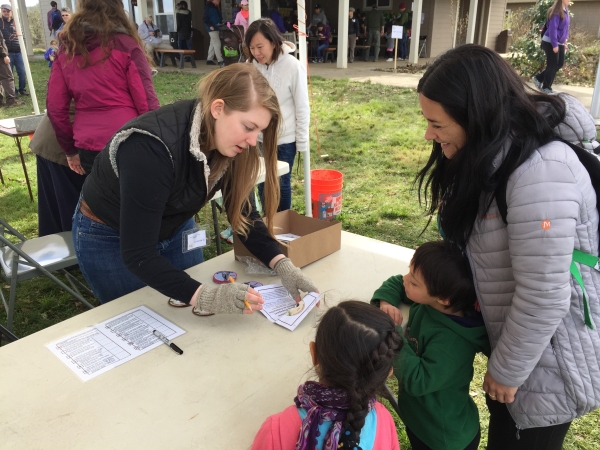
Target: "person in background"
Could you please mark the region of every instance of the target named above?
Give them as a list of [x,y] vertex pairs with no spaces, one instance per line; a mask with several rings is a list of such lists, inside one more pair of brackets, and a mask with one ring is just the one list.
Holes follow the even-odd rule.
[[364,12],[359,14],[360,26],[361,31],[359,41],[365,43],[366,45],[366,41],[368,37],[368,33],[366,21],[366,15]]
[[299,26],[298,25],[298,13],[297,6],[294,6],[289,16],[291,28],[290,28],[289,32],[297,32],[295,27]]
[[[59,143],[66,155],[71,169],[81,175],[90,172],[95,158],[118,129],[128,121],[148,111],[158,108],[159,104],[152,83],[150,66],[139,37],[131,21],[126,14],[121,0],[79,0],[77,13],[72,16],[68,26],[59,34],[60,48],[50,75],[46,105],[49,118]],[[75,105],[75,120],[71,124],[70,111],[72,99]]]
[[325,14],[323,10],[322,9],[320,4],[316,4],[314,8],[314,13],[312,16],[310,24],[312,26],[317,26],[319,22],[320,23],[327,24],[328,22]]
[[386,39],[386,62],[390,62],[394,61],[394,55],[395,39],[392,38],[392,34],[393,18],[385,24],[384,29],[384,35]]
[[[369,47],[374,46],[374,62],[378,61],[380,50],[380,39],[384,34],[385,19],[382,12],[378,10],[378,5],[374,4],[371,11],[366,15],[366,27],[368,34],[366,46],[367,44]],[[364,51],[364,61],[368,61],[369,59],[370,48]]]
[[58,41],[56,40],[51,40],[50,42],[50,46],[46,51],[44,55],[44,57],[48,62],[48,67],[52,67],[54,61],[57,55],[58,49]]
[[[66,155],[57,140],[53,128],[46,114],[40,122],[29,144],[30,149],[36,156],[38,202],[38,236],[43,236],[72,230],[72,220],[86,176],[77,173],[69,168]],[[75,111],[73,107],[69,112],[71,121],[74,117]]]
[[[245,37],[245,45],[250,51],[249,62],[253,63],[265,77],[275,92],[281,110],[282,124],[277,142],[277,159],[288,163],[290,171],[279,178],[280,200],[277,211],[290,210],[292,199],[291,176],[297,150],[304,153],[308,150],[310,107],[308,99],[308,91],[306,69],[292,54],[296,49],[293,43],[284,41],[272,21],[267,19],[253,22],[250,26]],[[258,187],[260,199],[264,199],[262,183]]]
[[399,15],[396,19],[395,24],[403,27],[402,38],[399,43],[399,53],[398,60],[405,60],[408,56],[408,51],[407,47],[408,41],[408,33],[409,31],[407,25],[408,25],[409,15],[408,11],[406,11],[406,7],[405,3],[400,3],[399,8]]
[[223,21],[220,9],[219,10],[220,0],[208,0],[204,7],[204,13],[203,20],[210,37],[209,49],[206,64],[209,65],[216,65],[212,59],[216,57],[219,67],[224,67],[224,61],[221,49],[221,43],[219,35],[219,26]]
[[61,9],[61,17],[63,21],[63,22],[59,28],[56,32],[57,35],[61,32],[66,24],[69,20],[72,13],[72,12],[69,7],[65,7]]
[[476,297],[467,259],[460,251],[443,241],[435,241],[421,244],[415,252],[406,275],[396,275],[386,280],[374,294],[371,303],[390,316],[398,326],[402,325],[403,317],[399,308],[401,304],[411,305],[407,324],[402,329],[405,341],[402,350],[394,362],[394,373],[398,381],[398,395],[399,415],[403,422],[413,449],[477,450],[480,439],[480,426],[478,409],[470,394],[470,385],[473,378],[473,365],[476,354],[480,352],[489,355],[489,342],[482,315],[475,309]]
[[299,386],[293,405],[265,420],[254,439],[252,450],[320,450],[329,449],[352,450],[400,450],[395,424],[389,412],[376,398],[376,393],[392,373],[394,359],[403,346],[402,337],[397,333],[393,320],[383,312],[363,302],[350,300],[342,302],[328,310],[321,319],[317,328],[315,340],[309,343],[310,354],[318,381],[309,381]]
[[280,33],[285,33],[286,29],[283,18],[280,13],[279,11],[279,7],[280,6],[276,5],[275,6],[270,12],[270,17],[277,27]]
[[564,64],[566,45],[569,34],[570,20],[570,15],[567,7],[571,4],[570,0],[556,0],[548,10],[547,16],[546,29],[542,37],[541,48],[546,52],[546,67],[544,71],[535,75],[532,79],[537,88],[546,93],[552,93],[552,86],[557,71],[561,69]]
[[25,68],[22,54],[13,17],[12,16],[12,8],[10,4],[2,4],[0,7],[2,16],[0,18],[0,29],[8,49],[8,55],[10,59],[14,77],[15,70],[19,80],[18,87],[16,90],[17,95],[29,96],[29,94],[26,90],[26,84],[27,84]]
[[191,50],[193,49],[192,40],[192,16],[191,12],[188,8],[188,5],[186,1],[180,1],[177,5],[176,21],[178,37],[178,48]]
[[61,16],[60,11],[58,10],[56,1],[51,1],[50,4],[51,8],[47,14],[47,22],[48,28],[50,32],[50,36],[55,35],[57,30],[59,29],[63,22]]
[[138,28],[137,32],[142,42],[147,55],[157,63],[157,59],[154,54],[154,49],[172,49],[172,46],[162,41],[162,32],[154,25],[152,16],[148,16],[143,21]]
[[317,53],[317,59],[315,62],[319,63],[323,63],[324,50],[328,48],[331,42],[331,33],[330,26],[320,22],[317,25],[317,37],[319,38],[318,42]]
[[[277,175],[276,143],[280,114],[276,96],[266,80],[252,64],[234,64],[207,74],[200,82],[197,98],[177,102],[148,113],[127,124],[113,137],[99,157],[83,188],[79,207],[73,219],[73,238],[81,270],[92,289],[103,304],[147,285],[169,298],[168,304],[177,307],[191,306],[194,314],[202,316],[216,313],[249,314],[262,308],[263,298],[257,291],[242,283],[233,283],[217,286],[212,283],[203,284],[189,276],[184,270],[203,262],[202,248],[191,246],[186,236],[195,229],[194,215],[207,204],[216,191],[221,190],[228,219],[240,240],[253,255],[277,273],[294,299],[300,300],[299,290],[310,292],[317,290],[311,280],[284,255],[273,233],[273,219],[279,198]],[[262,206],[268,223],[263,222],[250,197],[261,165],[257,137],[263,132],[263,148],[266,203]],[[208,280],[213,276],[200,266],[200,275]]]
[[0,106],[13,107],[21,106],[25,103],[16,100],[16,96],[13,73],[10,67],[10,59],[8,55],[8,50],[2,34],[0,32],[0,85],[2,86],[4,93],[0,92]]
[[249,23],[249,5],[248,0],[241,0],[240,5],[241,9],[236,16],[235,20],[234,25],[238,25],[243,26],[245,31],[248,27]]
[[237,15],[241,10],[240,0],[236,0],[235,5],[236,6],[232,9],[232,13],[231,22],[234,23]]
[[355,10],[352,6],[349,9],[348,42],[348,63],[353,63],[354,61],[356,42],[358,41],[360,30],[359,20],[354,16]]

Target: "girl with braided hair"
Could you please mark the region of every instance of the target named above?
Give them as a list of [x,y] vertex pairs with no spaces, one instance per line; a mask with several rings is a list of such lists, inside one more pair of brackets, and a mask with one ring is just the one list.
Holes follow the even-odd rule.
[[469,386],[473,376],[473,362],[476,353],[481,352],[490,355],[489,342],[481,314],[475,310],[476,296],[467,261],[461,252],[442,241],[425,243],[415,251],[408,275],[391,277],[375,292],[371,303],[377,305],[399,325],[404,321],[398,307],[399,303],[412,304],[404,335],[408,345],[404,345],[394,364],[394,372],[399,384],[399,416],[403,420],[413,450],[441,449],[446,450],[477,450],[480,439],[480,431],[478,410],[469,393]]
[[321,319],[314,342],[308,345],[319,382],[309,381],[299,386],[295,404],[282,412],[269,417],[263,424],[253,443],[252,450],[328,450],[339,449],[362,450],[400,450],[395,425],[390,413],[375,398],[376,391],[392,373],[394,359],[402,347],[402,339],[396,330],[393,320],[381,310],[360,301],[345,301],[328,310]]

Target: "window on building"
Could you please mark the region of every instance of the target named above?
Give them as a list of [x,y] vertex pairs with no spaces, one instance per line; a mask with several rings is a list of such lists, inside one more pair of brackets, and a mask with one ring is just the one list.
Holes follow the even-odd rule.
[[162,31],[163,37],[168,39],[168,32],[175,32],[174,13],[174,9],[173,0],[155,0],[155,16],[156,26]]
[[372,9],[372,6],[376,4],[378,5],[378,9],[383,10],[390,10],[392,9],[392,5],[391,0],[363,0],[363,8],[364,10],[368,10]]

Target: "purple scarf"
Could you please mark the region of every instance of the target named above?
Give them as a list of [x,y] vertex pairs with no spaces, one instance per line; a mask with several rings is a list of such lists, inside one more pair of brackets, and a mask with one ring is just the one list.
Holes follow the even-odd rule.
[[[335,422],[329,429],[324,441],[323,450],[337,450],[342,426],[346,418],[346,413],[350,406],[347,391],[343,389],[329,387],[314,381],[309,381],[298,387],[298,394],[294,401],[297,407],[307,409],[307,415],[302,422],[300,434],[294,450],[312,450],[316,448],[317,438],[320,434],[318,427],[325,421]],[[375,402],[373,398],[369,403],[370,410]]]

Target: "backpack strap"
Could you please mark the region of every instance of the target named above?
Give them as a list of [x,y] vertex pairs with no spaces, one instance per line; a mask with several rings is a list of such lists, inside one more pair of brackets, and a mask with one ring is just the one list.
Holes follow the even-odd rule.
[[[600,258],[596,256],[574,249],[573,256],[570,267],[570,273],[580,286],[583,295],[584,317],[585,324],[591,329],[596,329],[590,313],[589,304],[580,270],[576,263],[585,265],[594,269],[600,272]],[[557,137],[553,140],[559,141],[567,145],[573,150],[580,161],[589,174],[593,188],[597,194],[600,193],[600,161],[596,155],[572,143]],[[506,184],[499,188],[496,194],[496,202],[503,221],[507,224]],[[600,212],[600,195],[597,195],[597,207]]]
[[574,249],[573,253],[573,257],[570,268],[570,272],[581,288],[583,296],[584,316],[584,322],[591,330],[595,329],[595,325],[591,317],[588,300],[585,289],[581,273],[576,263],[582,264],[592,268],[600,272],[599,261],[599,257]]

